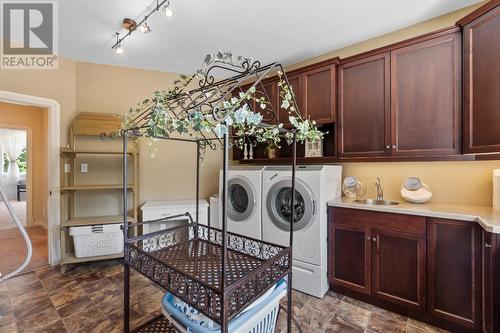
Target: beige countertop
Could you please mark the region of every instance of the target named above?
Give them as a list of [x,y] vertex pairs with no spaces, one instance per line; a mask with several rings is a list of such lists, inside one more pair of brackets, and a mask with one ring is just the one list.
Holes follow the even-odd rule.
[[358,209],[383,212],[396,213],[421,216],[459,220],[475,222],[479,223],[486,231],[494,233],[500,234],[500,211],[495,211],[492,207],[486,206],[474,206],[451,204],[433,203],[419,204],[405,203],[402,199],[396,200],[401,204],[392,206],[386,206],[368,205],[355,203],[351,200],[346,198],[328,201],[328,206]]

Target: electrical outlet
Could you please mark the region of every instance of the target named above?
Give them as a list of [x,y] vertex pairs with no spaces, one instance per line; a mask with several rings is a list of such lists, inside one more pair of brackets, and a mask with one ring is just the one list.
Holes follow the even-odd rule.
[[87,173],[88,171],[88,164],[84,163],[82,163],[81,166],[81,172],[83,173]]
[[66,173],[70,173],[71,171],[71,165],[69,163],[65,163],[64,166],[64,172]]

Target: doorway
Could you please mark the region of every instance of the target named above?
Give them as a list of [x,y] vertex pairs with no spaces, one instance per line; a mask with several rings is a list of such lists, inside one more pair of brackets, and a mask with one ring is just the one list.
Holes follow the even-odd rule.
[[[29,234],[33,247],[33,255],[26,271],[49,265],[47,203],[48,197],[47,188],[48,184],[47,175],[47,109],[33,106],[6,103],[0,102],[0,184],[16,214]],[[5,274],[11,272],[23,262],[27,252],[24,240],[8,211],[4,202],[0,201],[0,252],[8,255],[0,256],[0,273]]]

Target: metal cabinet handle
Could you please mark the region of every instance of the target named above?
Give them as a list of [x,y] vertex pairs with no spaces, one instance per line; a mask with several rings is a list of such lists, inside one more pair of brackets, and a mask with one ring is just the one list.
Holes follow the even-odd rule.
[[396,145],[392,145],[392,149],[396,149]]
[[390,145],[386,145],[385,147],[387,151],[388,150],[391,148]]
[[368,235],[366,238],[367,241],[370,241],[371,239],[370,235],[369,237]]
[[491,248],[491,244],[485,243],[485,248]]
[[374,242],[378,241],[377,240],[377,238],[373,237],[372,240]]

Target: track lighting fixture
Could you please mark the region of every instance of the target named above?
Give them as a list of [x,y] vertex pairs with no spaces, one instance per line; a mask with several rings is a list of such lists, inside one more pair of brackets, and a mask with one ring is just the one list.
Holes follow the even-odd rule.
[[165,16],[169,18],[173,17],[174,13],[171,4],[170,0],[156,0],[156,4],[155,8],[144,17],[144,19],[137,23],[135,20],[128,18],[123,19],[122,27],[128,30],[126,34],[121,37],[119,32],[116,32],[116,42],[112,45],[112,50],[114,50],[117,55],[123,54],[124,50],[123,51],[122,44],[123,40],[132,34],[135,30],[139,29],[142,33],[146,34],[152,31],[147,22],[148,19],[152,14],[161,10]]

